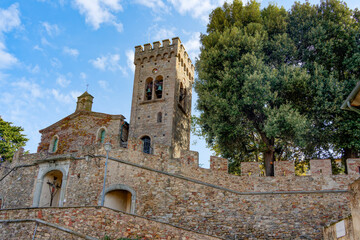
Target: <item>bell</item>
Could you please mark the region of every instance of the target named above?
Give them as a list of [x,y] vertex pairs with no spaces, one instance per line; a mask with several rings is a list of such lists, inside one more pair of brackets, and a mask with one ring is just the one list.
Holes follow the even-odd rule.
[[159,84],[157,90],[160,91],[162,91],[162,86],[160,85]]
[[147,93],[150,93],[151,91],[151,89],[149,87],[147,90]]

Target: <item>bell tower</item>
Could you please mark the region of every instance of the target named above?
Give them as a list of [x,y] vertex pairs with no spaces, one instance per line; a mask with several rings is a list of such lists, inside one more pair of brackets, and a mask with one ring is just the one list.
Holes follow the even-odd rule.
[[181,150],[189,150],[190,140],[190,132],[191,110],[192,87],[194,76],[194,67],[179,38],[173,38],[171,43],[169,39],[161,42],[154,42],[152,47],[149,43],[142,46],[136,46],[134,62],[135,66],[135,71],[130,124],[129,137],[140,139],[143,141],[144,152],[151,153],[153,150],[153,143],[155,143],[171,146],[173,157],[179,157]]

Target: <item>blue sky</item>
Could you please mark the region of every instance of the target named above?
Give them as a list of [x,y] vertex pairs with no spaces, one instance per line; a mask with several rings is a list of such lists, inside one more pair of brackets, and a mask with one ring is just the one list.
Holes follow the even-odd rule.
[[[199,34],[205,33],[208,16],[212,9],[223,4],[224,0],[47,0],[0,0],[0,86],[1,92],[0,115],[4,119],[24,128],[26,134],[30,140],[25,148],[35,153],[41,136],[38,131],[74,112],[76,104],[76,98],[85,91],[88,83],[88,91],[95,97],[92,111],[124,115],[129,123],[133,81],[133,60],[134,46],[179,36],[193,62],[199,53]],[[191,149],[200,153],[200,164],[207,168],[210,153],[203,140],[192,137]],[[289,9],[293,4],[289,1],[270,1]],[[360,7],[359,1],[346,1],[350,8]],[[197,114],[194,109],[196,96],[193,96],[193,114]],[[262,1],[262,7],[268,6],[268,1]],[[309,1],[315,4],[319,1]]]

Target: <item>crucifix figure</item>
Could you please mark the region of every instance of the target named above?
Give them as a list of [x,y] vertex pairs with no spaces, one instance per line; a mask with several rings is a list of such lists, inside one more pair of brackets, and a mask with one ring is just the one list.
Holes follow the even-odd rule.
[[48,181],[47,184],[49,185],[50,197],[50,207],[52,206],[53,200],[58,191],[61,187],[56,181],[57,179],[58,178],[54,176],[54,178],[53,182]]

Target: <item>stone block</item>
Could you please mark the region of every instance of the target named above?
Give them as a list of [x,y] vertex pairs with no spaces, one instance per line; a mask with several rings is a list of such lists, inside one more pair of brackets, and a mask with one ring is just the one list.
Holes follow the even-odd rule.
[[351,175],[359,175],[360,177],[360,158],[356,158],[358,159],[347,159],[347,166],[348,174]]
[[241,165],[241,175],[244,176],[260,176],[261,174],[260,163],[258,162],[242,162]]
[[310,160],[310,169],[311,175],[332,175],[331,160],[329,159],[317,159],[315,160]]
[[181,158],[180,156],[183,165],[189,165],[194,167],[198,167],[199,165],[199,153],[195,151],[182,150],[181,153]]
[[275,171],[275,176],[285,176],[292,175],[292,177],[295,173],[295,171],[294,162],[286,161],[275,161],[274,169]]
[[211,170],[222,171],[227,173],[228,171],[228,159],[223,158],[214,156],[210,156],[210,168]]

